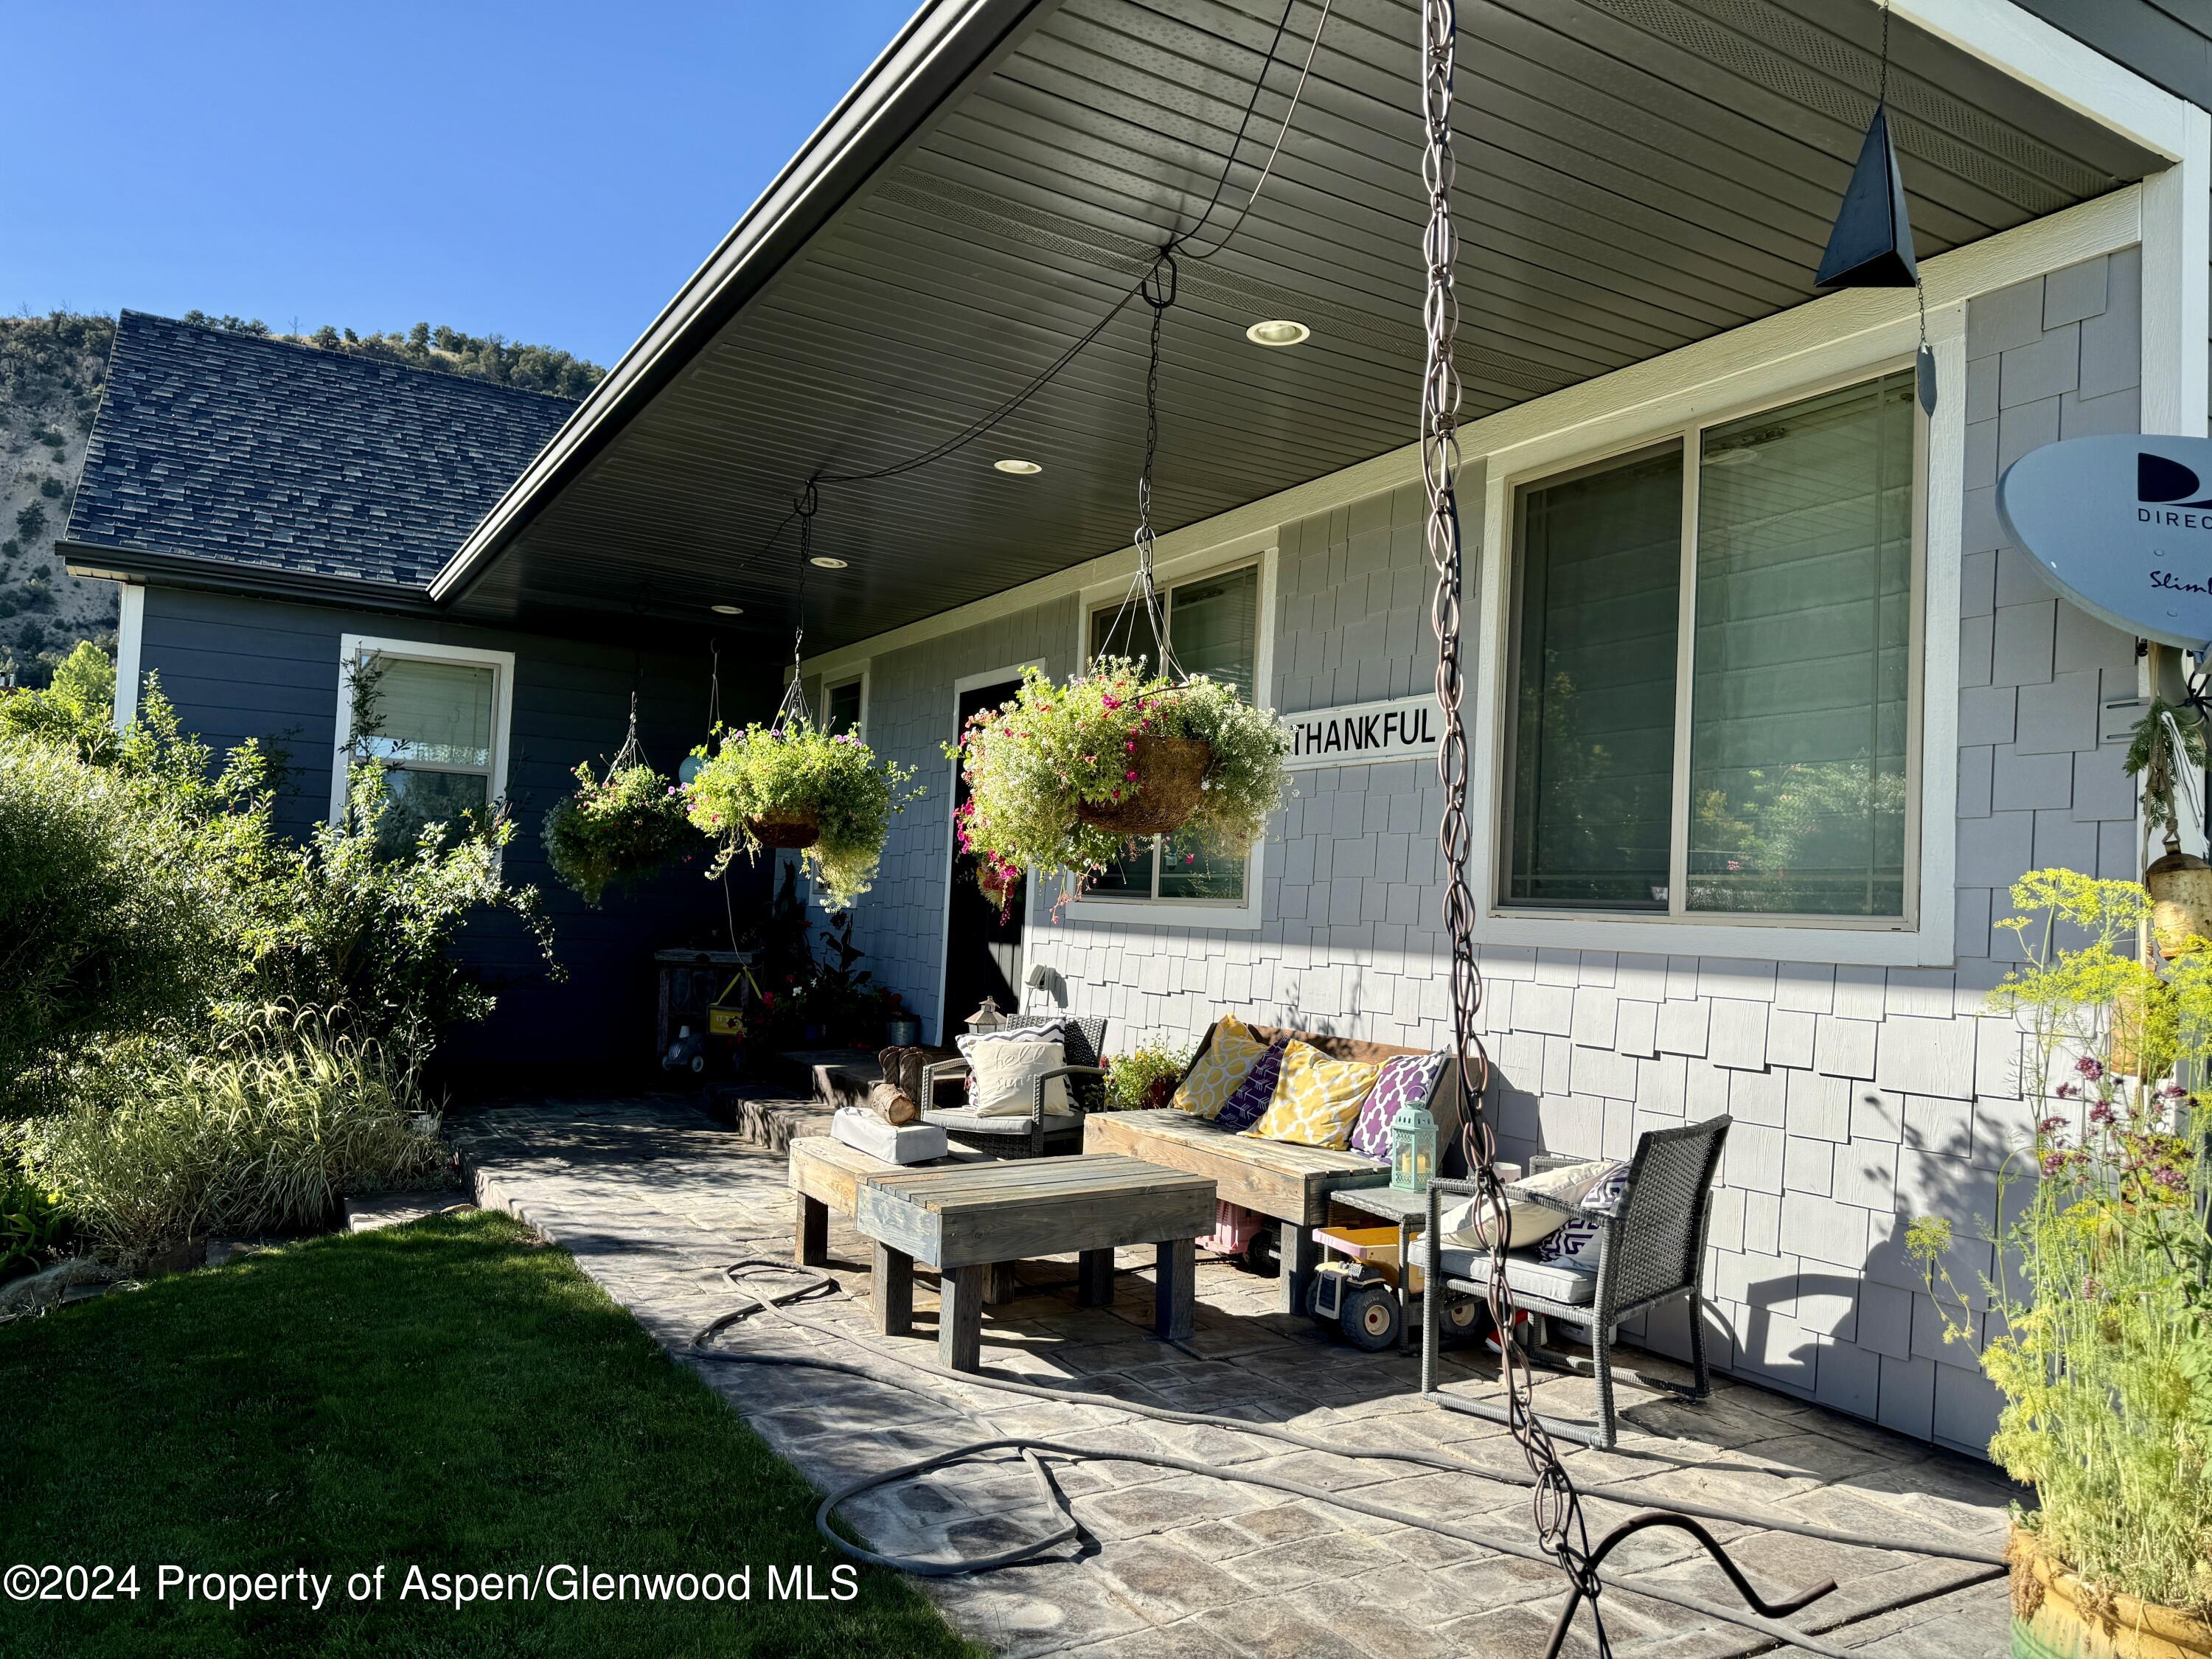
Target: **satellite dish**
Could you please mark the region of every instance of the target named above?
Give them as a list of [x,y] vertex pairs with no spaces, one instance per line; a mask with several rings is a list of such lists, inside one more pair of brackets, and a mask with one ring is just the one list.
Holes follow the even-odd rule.
[[2201,653],[2212,640],[2212,439],[2111,434],[2064,441],[2033,450],[2007,467],[1997,485],[1997,508],[2008,534],[2081,608],[2125,633]]

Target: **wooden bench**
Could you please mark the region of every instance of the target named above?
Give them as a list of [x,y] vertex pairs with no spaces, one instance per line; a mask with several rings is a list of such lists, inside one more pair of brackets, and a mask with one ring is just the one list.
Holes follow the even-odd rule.
[[[1288,1313],[1304,1313],[1307,1291],[1321,1254],[1310,1231],[1330,1221],[1329,1194],[1339,1190],[1387,1184],[1389,1164],[1352,1152],[1247,1138],[1174,1109],[1093,1114],[1085,1120],[1085,1153],[1121,1153],[1212,1179],[1219,1199],[1268,1217],[1279,1224],[1280,1308]],[[1249,1026],[1253,1036],[1264,1042],[1292,1036],[1339,1059],[1370,1062],[1427,1051],[1273,1028]],[[1440,1164],[1455,1153],[1459,1127],[1455,1063],[1448,1065],[1428,1105],[1437,1123]],[[1192,1063],[1211,1046],[1215,1030],[1210,1027]]]
[[1048,1159],[968,1164],[872,1174],[854,1182],[855,1225],[874,1244],[874,1295],[878,1331],[896,1336],[912,1330],[912,1268],[918,1261],[939,1273],[939,1353],[941,1364],[972,1371],[980,1364],[981,1306],[991,1269],[1025,1258],[1080,1252],[1079,1303],[1100,1306],[1112,1299],[1115,1248],[1152,1243],[1157,1249],[1156,1330],[1164,1340],[1186,1338],[1194,1328],[1195,1236],[1211,1227],[1216,1200],[1212,1181],[1130,1158],[1079,1156]]

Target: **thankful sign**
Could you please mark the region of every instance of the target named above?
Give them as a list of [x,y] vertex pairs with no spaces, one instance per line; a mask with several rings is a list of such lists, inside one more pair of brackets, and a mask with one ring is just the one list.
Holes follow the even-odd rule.
[[1442,731],[1441,712],[1432,694],[1424,693],[1412,696],[1308,711],[1283,717],[1292,742],[1287,764],[1291,769],[1369,763],[1431,756],[1437,752]]

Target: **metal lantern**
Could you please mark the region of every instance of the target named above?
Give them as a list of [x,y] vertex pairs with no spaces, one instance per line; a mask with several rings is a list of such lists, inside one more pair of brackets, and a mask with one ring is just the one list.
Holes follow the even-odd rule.
[[1395,1189],[1419,1192],[1425,1189],[1435,1174],[1438,1127],[1431,1114],[1418,1102],[1402,1108],[1393,1120],[1389,1129],[1391,1175],[1389,1185]]
[[966,1029],[970,1034],[979,1035],[1005,1028],[1007,1018],[999,1010],[994,999],[987,995],[976,1010],[965,1021]]

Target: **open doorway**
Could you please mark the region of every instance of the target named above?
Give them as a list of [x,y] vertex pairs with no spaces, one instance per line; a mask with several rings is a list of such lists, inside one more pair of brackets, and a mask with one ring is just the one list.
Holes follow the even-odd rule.
[[[1023,973],[1024,915],[1029,894],[1018,889],[1003,917],[998,902],[985,896],[978,882],[978,860],[960,849],[956,835],[951,841],[943,1000],[939,1042],[948,1042],[985,997],[991,997],[1004,1013],[1018,1010]],[[1021,684],[1017,670],[971,686],[963,682],[956,693],[956,731],[964,731],[967,721],[977,710],[999,705],[1012,697]],[[969,799],[969,788],[955,766],[952,806],[955,815]]]

